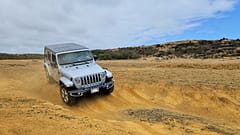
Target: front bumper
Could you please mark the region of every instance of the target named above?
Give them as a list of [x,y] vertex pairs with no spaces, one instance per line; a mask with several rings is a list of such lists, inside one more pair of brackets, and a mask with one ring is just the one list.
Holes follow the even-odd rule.
[[70,95],[70,96],[75,97],[80,97],[86,94],[87,93],[91,93],[91,90],[95,88],[99,88],[100,91],[99,92],[103,91],[101,90],[106,90],[110,89],[114,87],[114,81],[112,80],[110,81],[106,83],[105,83],[95,86],[84,88],[77,89],[73,89],[68,91]]

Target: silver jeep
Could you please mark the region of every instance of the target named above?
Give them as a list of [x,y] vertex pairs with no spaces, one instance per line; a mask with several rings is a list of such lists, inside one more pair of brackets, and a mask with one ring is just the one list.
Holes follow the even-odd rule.
[[65,103],[69,105],[73,105],[78,100],[75,100],[79,97],[89,94],[99,93],[100,92],[106,94],[110,94],[114,89],[114,83],[112,73],[106,69],[104,69],[95,62],[97,58],[93,56],[89,49],[87,47],[73,43],[65,43],[63,44],[47,45],[44,49],[44,67],[46,72],[47,78],[50,83],[57,82],[60,86],[60,94],[62,99]]

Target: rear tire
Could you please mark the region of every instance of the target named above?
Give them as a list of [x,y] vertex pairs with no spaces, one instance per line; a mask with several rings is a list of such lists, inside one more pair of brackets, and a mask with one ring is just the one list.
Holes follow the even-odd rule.
[[64,103],[68,105],[72,105],[76,104],[77,100],[77,98],[70,96],[70,95],[67,88],[63,85],[61,85],[60,88],[60,95]]

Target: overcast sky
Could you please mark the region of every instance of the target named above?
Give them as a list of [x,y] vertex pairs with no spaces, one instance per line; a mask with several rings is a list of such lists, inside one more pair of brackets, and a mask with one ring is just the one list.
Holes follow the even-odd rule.
[[[92,49],[100,49],[151,44],[171,41],[196,38],[208,38],[206,35],[213,38],[219,38],[213,35],[223,34],[218,36],[231,36],[228,38],[234,38],[238,36],[239,31],[227,31],[216,32],[225,25],[232,28],[231,23],[231,17],[236,17],[239,13],[237,0],[0,0],[0,52],[11,53],[42,53],[44,44],[68,42],[73,42],[85,45]],[[239,24],[237,19],[234,23]],[[224,35],[225,32],[230,34]],[[228,20],[229,18],[229,22],[224,22]]]

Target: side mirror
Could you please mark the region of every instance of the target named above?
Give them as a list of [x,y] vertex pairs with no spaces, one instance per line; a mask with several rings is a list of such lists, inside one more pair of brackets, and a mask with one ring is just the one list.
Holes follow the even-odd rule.
[[93,56],[95,61],[98,59],[97,55],[95,55]]

